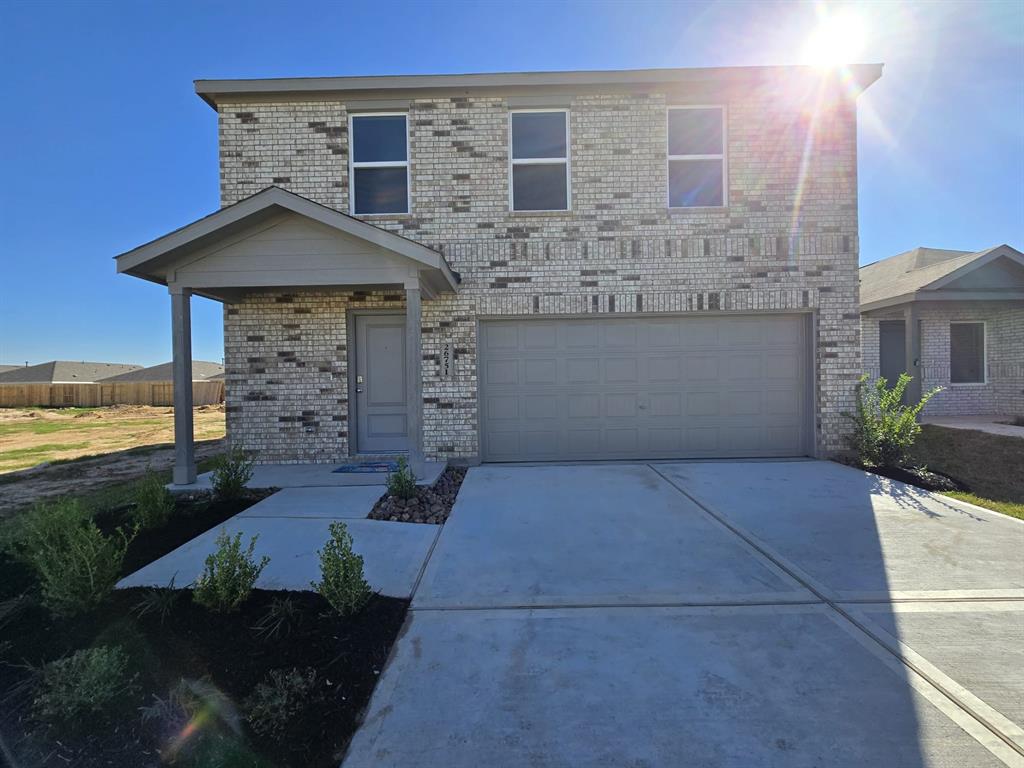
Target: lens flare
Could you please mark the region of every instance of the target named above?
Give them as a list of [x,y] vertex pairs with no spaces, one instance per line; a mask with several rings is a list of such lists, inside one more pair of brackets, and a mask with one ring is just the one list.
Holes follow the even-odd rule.
[[802,60],[806,64],[824,68],[829,68],[855,62],[863,52],[865,44],[865,29],[863,20],[860,15],[850,9],[845,9],[835,12],[831,12],[819,5],[817,26],[805,43],[802,53]]

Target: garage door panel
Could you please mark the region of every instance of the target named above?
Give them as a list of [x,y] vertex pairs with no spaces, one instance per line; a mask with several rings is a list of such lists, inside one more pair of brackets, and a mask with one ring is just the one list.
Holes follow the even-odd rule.
[[764,411],[764,393],[759,390],[732,390],[727,397],[723,398],[725,403],[725,416],[760,416]]
[[810,408],[806,401],[807,353],[803,317],[767,314],[746,316],[661,317],[503,320],[481,322],[480,351],[483,458],[489,461],[772,456],[804,454]]
[[799,363],[796,353],[778,352],[774,354],[766,356],[765,365],[765,378],[772,380],[777,380],[792,381],[798,377],[799,371]]
[[488,360],[484,366],[485,373],[483,380],[486,385],[519,385],[519,369],[520,365],[518,360]]
[[588,322],[579,322],[564,327],[565,345],[567,349],[571,350],[584,349],[589,350],[596,349],[600,343],[600,332],[599,327],[596,323]]
[[649,431],[649,447],[653,455],[670,454],[682,452],[684,450],[683,429],[679,428],[652,427]]
[[626,418],[635,419],[639,412],[638,394],[634,393],[611,393],[605,396],[605,416],[611,419],[620,418]]
[[678,417],[682,415],[682,392],[653,392],[648,398],[650,414],[653,417]]
[[491,421],[508,420],[517,420],[519,417],[519,395],[491,395],[484,398],[486,418]]
[[627,383],[631,384],[638,382],[638,366],[636,358],[606,358],[604,368],[604,381],[607,383],[614,383],[618,384]]
[[717,382],[720,377],[720,361],[718,357],[704,354],[690,354],[680,360],[685,367],[685,379],[689,382]]
[[567,448],[570,455],[590,458],[600,455],[601,428],[596,427],[588,429],[571,428],[567,433]]
[[495,322],[484,325],[484,335],[487,349],[492,351],[505,350],[519,350],[518,336],[519,332],[519,324]]
[[661,350],[665,349],[676,350],[680,349],[682,341],[682,329],[678,322],[651,321],[648,325],[648,348],[654,350]]
[[686,416],[695,417],[717,416],[720,412],[719,397],[719,393],[715,391],[687,392],[685,403],[686,403]]
[[686,430],[686,447],[691,454],[696,455],[700,455],[710,453],[717,453],[719,449],[719,429],[716,427],[692,427]]
[[583,358],[570,358],[565,360],[566,370],[566,379],[569,384],[596,384],[600,381],[601,375],[601,362],[599,358],[595,357],[585,357]]
[[753,354],[729,354],[726,359],[724,381],[732,382],[760,381],[763,377],[763,362],[761,353]]
[[552,385],[557,384],[557,374],[558,368],[557,361],[552,358],[527,358],[524,362],[524,370],[523,379],[525,384],[530,385]]
[[521,330],[522,348],[529,350],[552,350],[558,347],[557,328],[553,323],[546,323],[528,324],[523,325]]
[[669,382],[677,382],[681,380],[682,372],[682,361],[678,354],[674,356],[660,356],[650,358],[648,362],[648,381],[662,383]]
[[530,395],[524,397],[525,405],[525,415],[527,419],[552,419],[557,418],[559,410],[558,405],[558,397],[554,395]]
[[604,334],[605,345],[607,349],[622,348],[632,351],[636,349],[638,341],[637,334],[637,324],[629,321],[603,325],[605,336]]
[[567,409],[569,418],[573,419],[600,418],[601,396],[597,394],[569,394],[567,397]]

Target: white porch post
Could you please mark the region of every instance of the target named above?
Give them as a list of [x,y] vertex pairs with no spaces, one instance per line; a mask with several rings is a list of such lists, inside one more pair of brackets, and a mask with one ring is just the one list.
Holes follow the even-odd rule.
[[178,484],[190,484],[196,481],[196,469],[194,453],[191,331],[190,308],[191,290],[177,286],[169,286],[172,315],[173,392],[174,406],[175,460],[173,470],[173,483]]
[[424,463],[422,418],[423,420],[421,329],[421,293],[417,279],[415,287],[406,286],[406,361],[409,464],[412,471],[417,477],[423,477],[425,469]]
[[919,401],[922,393],[921,370],[920,360],[921,354],[921,344],[918,309],[914,303],[909,303],[904,310],[906,365],[905,369],[907,374],[913,377],[905,392],[904,402],[913,404]]

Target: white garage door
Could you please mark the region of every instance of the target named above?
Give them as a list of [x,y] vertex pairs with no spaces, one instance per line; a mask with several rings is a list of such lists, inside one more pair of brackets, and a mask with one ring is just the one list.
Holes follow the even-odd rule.
[[809,453],[808,323],[804,315],[763,314],[730,316],[499,320],[481,322],[479,344],[482,458],[487,461],[514,461],[793,456]]

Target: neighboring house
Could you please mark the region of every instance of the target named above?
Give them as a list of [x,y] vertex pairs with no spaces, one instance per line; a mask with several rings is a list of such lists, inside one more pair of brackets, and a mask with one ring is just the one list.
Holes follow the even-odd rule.
[[890,382],[906,371],[914,377],[907,397],[916,401],[922,392],[939,386],[944,389],[927,404],[925,412],[934,415],[1024,415],[1024,254],[1008,245],[1002,245],[976,252],[918,248],[860,268],[860,295],[862,319],[862,346],[865,371],[872,377],[884,376]]
[[[198,81],[195,90],[219,114],[221,210],[116,258],[118,271],[169,286],[176,381],[189,378],[191,294],[223,301],[229,440],[267,462],[339,462],[353,455],[408,452],[415,468],[426,458],[495,461],[826,455],[844,448],[860,361],[857,286],[856,96],[881,75],[881,65],[856,65],[839,77],[806,66],[509,74]],[[176,406],[176,483],[194,478],[189,402]]]
[[21,366],[11,365],[0,365],[0,374],[19,368]]
[[[129,382],[170,382],[173,378],[173,361],[145,368],[141,368],[106,379],[104,383]],[[215,378],[222,378],[224,369],[222,365],[212,362],[193,360],[191,364],[192,381],[203,381]]]
[[36,365],[15,367],[0,373],[0,384],[51,384],[92,383],[142,368],[137,365],[95,362],[50,361]]

